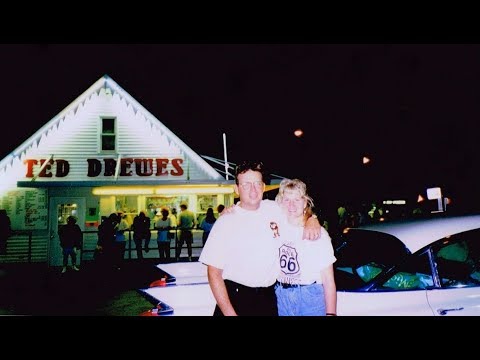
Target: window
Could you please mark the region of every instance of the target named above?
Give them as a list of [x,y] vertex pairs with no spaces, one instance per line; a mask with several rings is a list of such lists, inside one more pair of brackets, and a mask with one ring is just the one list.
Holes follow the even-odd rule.
[[174,207],[179,213],[180,209],[180,204],[184,202],[185,203],[189,204],[189,199],[188,195],[179,195],[177,196],[162,196],[146,197],[146,207],[149,213],[145,215],[153,217],[157,213],[155,212],[159,212],[162,206],[166,206],[170,208],[171,211]]
[[115,118],[102,118],[101,143],[101,151],[115,151],[116,149],[115,145],[116,141],[115,124]]
[[382,289],[397,290],[415,290],[426,289],[434,286],[433,279],[430,267],[427,253],[425,252],[420,254],[409,256],[406,261],[397,266],[394,274],[382,285]]
[[480,240],[480,231],[474,230],[450,236],[437,242],[434,247],[435,259],[442,286],[448,288],[453,287],[476,286],[480,286]]
[[205,213],[209,207],[212,207],[216,212],[217,204],[217,195],[198,195],[197,208],[197,212]]
[[[341,291],[363,290],[371,284],[378,282],[384,283],[386,281],[385,276],[389,276],[389,271],[396,265],[404,262],[409,253],[403,244],[396,238],[390,235],[379,232],[359,229],[350,229],[350,231],[342,236],[342,243],[335,245],[335,255],[337,260],[334,264],[335,278],[337,289]],[[389,288],[385,288],[381,290],[386,290]]]

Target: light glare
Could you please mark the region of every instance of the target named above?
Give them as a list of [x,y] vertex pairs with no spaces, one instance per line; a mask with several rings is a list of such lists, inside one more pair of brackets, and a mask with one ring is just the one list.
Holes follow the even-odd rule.
[[303,130],[299,129],[298,129],[294,131],[294,135],[297,137],[299,137],[303,136]]

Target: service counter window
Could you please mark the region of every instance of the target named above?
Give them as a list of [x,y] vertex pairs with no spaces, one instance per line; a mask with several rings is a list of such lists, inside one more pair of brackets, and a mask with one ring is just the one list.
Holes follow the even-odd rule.
[[126,215],[126,220],[130,227],[133,223],[133,219],[139,213],[138,207],[137,196],[115,196],[115,212],[122,213]]
[[216,212],[217,202],[217,195],[198,195],[197,207],[196,211],[198,212],[196,213],[205,213],[209,207],[212,207]]
[[199,226],[205,217],[207,209],[210,207],[214,210],[215,214],[217,210],[217,203],[218,203],[217,199],[217,195],[198,195],[197,204],[196,215],[197,213],[197,225]]
[[164,206],[169,207],[170,211],[175,208],[178,214],[180,210],[180,204],[183,202],[189,204],[189,195],[176,195],[174,196],[164,196],[146,197],[146,207],[149,214],[145,214],[152,218],[156,216],[154,215],[161,210],[160,209]]

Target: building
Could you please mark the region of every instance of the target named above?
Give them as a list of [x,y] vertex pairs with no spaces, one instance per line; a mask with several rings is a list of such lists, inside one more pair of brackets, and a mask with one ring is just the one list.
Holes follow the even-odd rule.
[[94,248],[97,239],[96,232],[102,217],[114,212],[126,212],[128,221],[132,222],[134,216],[144,210],[152,219],[161,206],[179,209],[180,203],[184,202],[200,217],[210,206],[215,209],[218,204],[231,205],[234,199],[233,180],[227,180],[106,74],[4,159],[0,163],[0,208],[6,209],[16,234],[7,247],[7,255],[0,255],[0,262],[25,261],[45,262],[51,266],[59,266],[62,259],[58,236],[58,227],[66,223],[66,218],[70,215],[77,216],[77,223],[84,232],[84,247]]

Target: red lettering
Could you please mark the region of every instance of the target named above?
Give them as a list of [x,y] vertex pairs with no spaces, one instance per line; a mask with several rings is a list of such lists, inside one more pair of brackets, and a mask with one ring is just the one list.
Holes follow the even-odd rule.
[[130,168],[131,164],[133,163],[133,159],[131,158],[122,158],[121,161],[121,165],[120,176],[132,176],[132,172]]
[[[47,164],[40,172],[38,176],[41,177],[51,177],[54,175],[49,171],[51,170],[51,166],[54,162],[53,160],[49,160]],[[45,159],[41,159],[40,162],[40,166],[42,167],[46,160]]]
[[153,173],[153,159],[135,159],[135,164],[136,174],[139,176],[151,176]]
[[105,160],[104,158],[105,167],[104,176],[111,176],[115,175],[116,167],[116,163],[117,163],[115,159],[107,158]]
[[101,162],[97,159],[87,159],[88,165],[88,171],[87,176],[90,177],[96,177],[100,174],[102,167]]
[[168,172],[166,170],[166,168],[169,162],[169,160],[167,159],[161,158],[163,159],[156,159],[157,170],[155,175],[158,176],[163,176],[168,175]]
[[[144,177],[153,175],[158,176],[181,176],[185,173],[182,167],[184,160],[180,158],[171,159],[172,168],[169,173],[167,169],[170,162],[169,158],[140,158],[136,159],[132,158],[122,158],[120,161],[120,176],[133,176],[132,164],[135,164],[135,175]],[[70,165],[68,161],[63,159],[53,160],[39,159],[41,160],[31,159],[27,159],[23,161],[26,166],[26,173],[25,177],[30,178],[35,178],[34,167],[44,168],[39,172],[38,177],[43,177],[50,178],[53,176],[60,178],[65,177],[70,173]],[[87,173],[87,177],[98,177],[102,171],[102,165],[101,160],[91,158],[86,160],[88,164]],[[105,168],[103,176],[114,176],[116,172],[117,162],[114,158],[103,158]],[[54,175],[52,173],[52,165],[56,163],[56,167]],[[154,160],[156,167],[156,171],[154,175]]]
[[68,161],[60,159],[57,159],[56,162],[56,171],[55,176],[58,177],[65,177],[69,172],[69,165]]
[[27,166],[26,178],[32,178],[34,177],[33,172],[33,165],[35,165],[39,162],[37,160],[33,159],[26,159],[25,161],[24,159],[24,164],[28,165]]
[[183,159],[177,158],[179,159],[172,159],[172,165],[175,170],[171,170],[170,174],[173,176],[182,176],[184,172],[181,166],[179,166],[183,163]]

